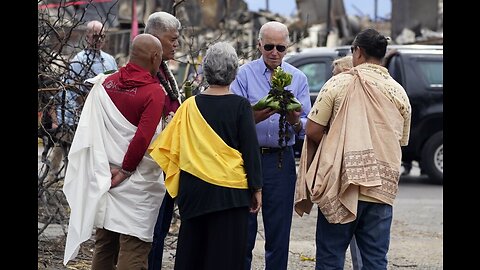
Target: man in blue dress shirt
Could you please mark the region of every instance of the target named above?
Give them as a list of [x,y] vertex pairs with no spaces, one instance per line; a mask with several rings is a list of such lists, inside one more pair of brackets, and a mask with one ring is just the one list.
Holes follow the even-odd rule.
[[45,145],[44,153],[47,153],[49,148],[58,145],[63,147],[54,147],[49,157],[50,163],[49,173],[46,181],[51,181],[52,177],[56,177],[62,160],[66,159],[80,116],[84,101],[91,87],[85,83],[86,79],[92,78],[101,73],[108,71],[112,72],[118,69],[115,58],[102,50],[105,43],[105,29],[103,24],[98,21],[94,20],[87,23],[85,35],[86,47],[75,55],[70,62],[68,70],[65,74],[64,80],[67,86],[63,91],[59,91],[54,97],[55,110],[53,110],[49,116],[52,121],[53,135],[58,144]]
[[89,22],[86,27],[86,31],[85,40],[88,46],[76,54],[70,62],[69,70],[65,79],[65,82],[78,91],[69,90],[59,93],[57,111],[57,117],[58,125],[63,123],[73,128],[78,122],[83,102],[91,87],[85,85],[84,81],[106,71],[116,71],[118,68],[114,57],[102,50],[105,43],[105,29],[101,22],[95,20]]
[[[290,135],[287,145],[283,150],[283,157],[279,166],[279,153],[282,149],[279,145],[279,115],[278,111],[268,108],[253,111],[256,124],[257,135],[262,155],[263,183],[262,193],[263,201],[262,212],[265,235],[265,270],[278,270],[287,269],[289,249],[289,240],[291,227],[296,176],[296,168],[293,147],[296,136],[304,137],[304,128],[311,106],[309,94],[309,89],[306,76],[299,70],[293,66],[283,61],[289,42],[289,34],[288,29],[284,24],[274,21],[265,23],[261,28],[258,39],[258,48],[263,56],[240,67],[235,80],[230,87],[231,91],[248,99],[252,105],[267,95],[271,87],[271,77],[275,68],[279,66],[286,72],[293,75],[291,84],[284,88],[289,91],[302,103],[302,111],[292,111],[286,114],[287,130]],[[249,220],[247,253],[245,269],[251,269],[252,253],[255,243],[257,228],[257,214],[250,214]]]

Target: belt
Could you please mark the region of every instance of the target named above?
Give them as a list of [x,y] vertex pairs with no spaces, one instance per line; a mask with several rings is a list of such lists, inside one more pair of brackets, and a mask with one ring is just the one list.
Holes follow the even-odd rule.
[[281,151],[282,148],[266,147],[260,147],[260,152],[261,154],[276,153],[280,151]]

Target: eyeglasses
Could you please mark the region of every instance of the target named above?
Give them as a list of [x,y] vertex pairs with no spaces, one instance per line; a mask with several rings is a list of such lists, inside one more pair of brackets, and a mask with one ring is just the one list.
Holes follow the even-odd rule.
[[100,39],[105,39],[106,35],[104,34],[93,34],[92,37],[93,35],[93,39],[99,40]]
[[286,46],[282,45],[265,44],[263,47],[266,51],[271,51],[275,47],[278,52],[284,52],[286,50]]

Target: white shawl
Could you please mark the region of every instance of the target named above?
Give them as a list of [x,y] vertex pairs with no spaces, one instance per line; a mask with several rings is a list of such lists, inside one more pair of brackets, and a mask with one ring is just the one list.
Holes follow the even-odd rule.
[[[88,82],[95,83],[85,102],[76,132],[68,156],[69,161],[65,177],[63,191],[71,209],[64,258],[64,265],[77,256],[81,243],[91,238],[93,227],[103,228],[123,234],[135,236],[143,241],[152,242],[153,238],[153,232],[159,209],[165,193],[165,189],[162,170],[146,152],[133,175],[114,188],[110,190],[111,180],[110,167],[121,166],[124,156],[137,128],[126,119],[118,110],[104,89],[102,83],[108,75],[100,74]],[[161,120],[151,141],[153,141],[162,129]]]

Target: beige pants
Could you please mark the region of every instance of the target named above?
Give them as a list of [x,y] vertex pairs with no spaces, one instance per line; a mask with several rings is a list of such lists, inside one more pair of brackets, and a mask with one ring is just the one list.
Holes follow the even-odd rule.
[[50,161],[50,167],[49,171],[45,180],[45,183],[56,182],[57,174],[60,168],[63,163],[63,150],[60,146],[56,145],[52,148],[50,155],[49,154],[48,158]]
[[92,263],[92,270],[147,270],[148,257],[151,247],[151,243],[142,241],[136,237],[113,232],[105,229],[97,228],[95,238],[95,248]]

